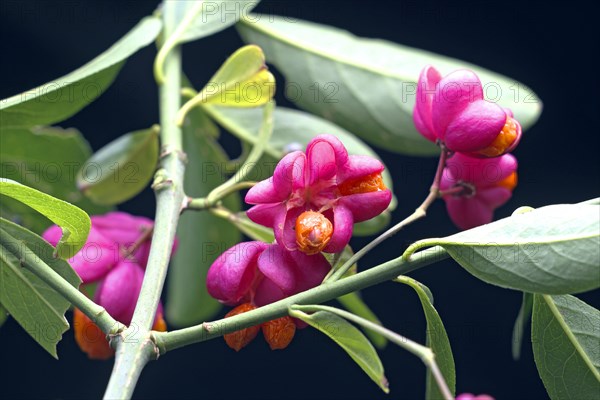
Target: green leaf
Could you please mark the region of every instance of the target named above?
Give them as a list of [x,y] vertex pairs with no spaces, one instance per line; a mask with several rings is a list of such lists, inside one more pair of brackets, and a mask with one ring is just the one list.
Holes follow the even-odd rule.
[[[407,285],[413,288],[417,293],[421,302],[427,322],[427,345],[433,352],[438,365],[451,392],[454,396],[455,390],[456,376],[453,355],[449,340],[443,323],[437,311],[433,305],[433,298],[430,291],[426,286],[411,278],[404,276],[399,276],[396,281]],[[426,388],[426,399],[445,399],[430,371],[428,369]]]
[[210,104],[239,107],[255,107],[266,103],[273,97],[275,89],[275,79],[266,67],[264,53],[260,47],[253,45],[248,45],[237,50],[227,59],[198,95],[204,104]]
[[0,328],[8,318],[9,316],[8,312],[0,303]]
[[[344,308],[350,312],[374,323],[381,325],[381,322],[375,314],[364,301],[359,291],[356,291],[340,297],[336,299]],[[377,348],[381,349],[385,348],[388,342],[386,338],[372,330],[364,329],[364,333]]]
[[355,327],[344,319],[330,312],[324,311],[318,311],[310,315],[298,310],[291,310],[290,315],[303,321],[322,332],[333,340],[349,354],[350,356],[365,372],[385,393],[389,393],[388,382],[384,374],[383,366],[374,348],[367,338]]
[[[227,28],[235,23],[244,15],[248,15],[253,8],[259,3],[259,0],[224,0],[219,2],[204,1],[201,6],[201,10],[183,32],[179,38],[178,42],[183,43],[200,39],[209,36]],[[197,2],[193,1],[179,1],[176,6],[177,18],[180,22],[185,16],[189,12]]]
[[568,295],[553,296],[535,294],[534,299],[531,334],[535,361],[541,378],[551,399],[597,399],[600,392],[600,311],[588,305],[575,297]]
[[[1,245],[0,247],[0,302],[31,337],[53,356],[57,358],[56,346],[69,325],[64,315],[70,304],[67,300],[32,273],[22,267],[18,259]],[[33,253],[75,287],[78,287],[81,281],[76,273],[66,261],[53,257],[53,247],[41,238],[28,230],[9,221],[0,218],[0,227],[6,234],[10,235],[10,240],[18,241],[20,246],[24,246],[29,251]]]
[[[278,106],[274,111],[274,130],[265,151],[266,155],[252,173],[254,180],[260,180],[272,175],[276,163],[290,150],[305,149],[309,141],[318,134],[327,133],[334,135],[342,141],[350,154],[365,155],[380,159],[378,155],[367,145],[351,133],[328,121],[313,115],[300,111]],[[252,145],[256,143],[262,119],[262,109],[247,109],[206,106],[204,108],[211,117],[230,132],[242,140]],[[371,235],[380,231],[386,227],[390,220],[390,213],[395,209],[396,201],[393,199],[388,209],[379,217],[355,225],[357,235]],[[388,168],[381,174],[387,187],[393,191],[393,182]]]
[[25,204],[44,215],[53,222],[61,227],[63,235],[58,243],[56,247],[56,254],[61,257],[66,259],[71,257],[81,249],[85,243],[91,226],[91,222],[89,217],[84,211],[73,205],[11,180],[0,178],[0,194],[4,195],[19,201]]
[[257,107],[271,101],[275,92],[275,78],[267,69],[263,52],[258,46],[248,45],[239,49],[229,57],[199,93],[185,103],[179,111],[176,119],[177,124],[182,126],[185,116],[190,110],[199,105],[219,105],[229,107]]
[[422,240],[410,246],[403,256],[408,258],[416,249],[436,245],[440,245],[466,270],[483,281],[500,286],[533,293],[562,294],[582,292],[600,287],[600,276],[597,269],[600,264],[600,207],[596,205],[564,205],[545,206],[526,213],[516,215],[444,238]]
[[67,75],[35,88],[1,101],[0,106],[0,126],[1,130],[11,127],[30,127],[36,125],[49,125],[66,119],[93,101],[106,91],[115,78],[126,59],[142,48],[153,42],[161,30],[161,23],[159,19],[154,17],[147,17],[138,23],[133,29],[106,51],[88,63]]
[[238,23],[237,28],[245,42],[257,44],[263,48],[270,63],[274,64],[287,79],[287,97],[301,108],[326,118],[360,136],[369,142],[387,150],[414,155],[436,155],[439,151],[436,146],[424,139],[415,129],[412,118],[412,110],[415,102],[416,84],[420,72],[427,64],[432,64],[444,74],[459,68],[470,68],[480,76],[489,100],[496,101],[502,106],[511,108],[525,130],[537,120],[541,111],[541,102],[530,89],[511,79],[462,61],[378,39],[369,39],[357,37],[344,30],[296,19],[290,21],[283,17],[251,14]]
[[527,322],[528,322],[531,315],[533,304],[533,294],[524,292],[520,309],[513,328],[512,341],[512,355],[514,360],[519,360],[521,352],[523,336]]
[[[4,178],[11,179],[77,206],[90,214],[100,214],[110,211],[109,207],[95,205],[78,190],[75,183],[75,178],[78,170],[91,155],[91,150],[88,144],[79,131],[75,129],[63,129],[56,127],[36,127],[32,128],[13,128],[3,130],[0,136],[0,170]],[[4,198],[0,204],[0,214],[5,218],[13,220],[39,234],[43,232],[51,223],[47,218],[15,200]]]
[[[278,160],[291,150],[304,149],[310,140],[319,134],[326,133],[332,134],[342,141],[349,154],[362,155],[367,155],[380,160],[379,156],[367,145],[353,134],[326,120],[305,112],[278,106],[274,111],[274,129],[265,152],[274,159]],[[237,109],[222,107],[206,106],[206,111],[221,125],[240,139],[251,144],[256,143],[262,120],[262,109],[258,108],[252,109]],[[392,178],[387,168],[382,175],[387,186],[392,189]]]
[[[206,277],[209,267],[220,254],[241,240],[241,234],[229,222],[206,211],[189,211],[182,214],[177,232],[179,247],[170,265],[166,307],[166,314],[170,324],[177,326],[188,326],[202,322],[214,316],[221,308],[221,304],[209,295],[206,289]],[[224,172],[221,170],[228,158],[223,150],[210,134],[213,129],[210,120],[203,116],[201,109],[195,109],[189,115],[183,129],[183,146],[189,158],[184,179],[184,185],[187,195],[194,197],[205,196],[224,181]],[[241,206],[240,194],[235,193],[225,198],[224,205],[231,210],[239,210]]]
[[77,186],[83,193],[95,203],[103,205],[113,205],[121,203],[132,198],[144,189],[152,178],[158,162],[159,142],[159,129],[157,125],[151,128],[132,132],[124,135],[111,142],[96,152],[80,169],[77,176]]

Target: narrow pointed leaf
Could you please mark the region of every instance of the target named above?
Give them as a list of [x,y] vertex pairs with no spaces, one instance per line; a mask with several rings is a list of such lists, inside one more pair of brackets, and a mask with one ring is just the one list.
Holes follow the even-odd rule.
[[[70,306],[69,302],[35,275],[22,267],[18,259],[4,247],[0,245],[0,303],[34,340],[53,356],[57,359],[56,346],[69,326],[64,314]],[[30,231],[11,222],[0,218],[0,229],[11,237],[5,239],[17,242],[33,253],[76,288],[81,282],[78,276],[66,261],[52,256],[54,248],[40,237]]]
[[[356,291],[337,298],[337,300],[345,309],[354,314],[374,323],[381,325],[381,322],[377,316],[364,301],[359,291]],[[372,330],[364,329],[363,332],[379,350],[385,348],[388,342],[386,338]]]
[[263,52],[258,46],[248,45],[239,49],[229,57],[199,93],[184,104],[179,113],[178,120],[180,124],[184,115],[198,105],[220,105],[228,107],[256,107],[264,104],[271,100],[275,91],[275,78],[267,69]]
[[71,257],[81,249],[85,243],[91,226],[91,222],[89,217],[84,211],[73,205],[11,180],[0,178],[0,194],[14,199],[30,207],[43,215],[62,228],[63,235],[58,243],[56,247],[56,254],[61,257],[66,259]]
[[[102,214],[109,211],[109,207],[97,205],[90,201],[76,188],[76,173],[91,155],[91,149],[81,133],[75,129],[62,129],[58,127],[35,127],[33,128],[14,128],[2,130],[0,137],[0,170],[5,178],[16,181],[79,207],[89,214]],[[16,200],[5,198],[0,203],[0,214],[5,218],[15,221],[40,235],[51,223],[48,219]]]
[[[449,340],[443,323],[437,311],[433,305],[433,299],[430,290],[424,285],[411,278],[405,276],[401,276],[396,279],[397,282],[403,283],[413,288],[416,292],[420,300],[427,322],[427,345],[433,352],[439,368],[452,394],[455,393],[456,376],[453,355]],[[430,371],[428,369],[426,384],[426,399],[445,399]]]
[[91,61],[74,71],[62,77],[4,100],[0,102],[0,130],[12,127],[31,127],[37,125],[50,125],[68,118],[93,101],[106,91],[115,78],[126,59],[142,48],[152,43],[159,33],[162,25],[159,19],[154,17],[147,17],[142,20],[128,33],[111,47]]
[[534,356],[538,371],[549,395],[552,400],[571,399],[592,399],[597,398],[600,392],[600,311],[590,306],[573,296],[567,295],[552,296],[535,294],[534,299],[531,334]]
[[425,51],[377,39],[360,38],[340,29],[296,19],[292,21],[283,17],[250,14],[236,25],[244,41],[261,46],[265,51],[268,61],[277,67],[287,79],[288,97],[299,107],[333,121],[371,143],[388,150],[415,155],[436,155],[439,151],[436,146],[424,139],[415,129],[412,118],[412,110],[415,102],[416,84],[420,71],[428,64],[434,65],[445,74],[459,68],[473,69],[496,96],[490,100],[497,101],[501,106],[511,108],[524,128],[531,126],[537,119],[541,111],[541,102],[530,89],[511,79],[465,62]]
[[80,169],[77,176],[77,186],[87,197],[97,204],[106,205],[116,205],[132,198],[144,189],[149,183],[153,176],[158,162],[159,142],[158,134],[159,130],[156,126],[151,128],[128,133],[111,142],[96,152]]
[[293,317],[298,318],[325,334],[333,340],[348,353],[348,354],[385,393],[389,393],[388,382],[384,374],[383,366],[373,346],[360,330],[355,327],[344,319],[330,312],[324,311],[318,311],[312,314],[307,314],[298,310],[292,310],[290,313]]
[[519,214],[444,238],[419,241],[408,248],[404,256],[408,258],[416,249],[436,245],[441,246],[466,270],[483,281],[500,286],[533,293],[562,294],[583,292],[600,287],[600,207],[596,205],[568,205],[562,204],[543,207],[523,214]]
[[514,360],[519,360],[520,358],[522,346],[524,332],[531,315],[532,310],[533,306],[533,294],[524,292],[520,309],[513,328],[512,341],[512,355]]
[[[173,259],[169,270],[166,309],[166,315],[170,324],[174,326],[188,326],[202,322],[211,318],[221,309],[222,305],[209,295],[206,288],[206,276],[209,267],[220,254],[241,240],[241,234],[233,225],[207,211],[182,213],[177,232],[179,243],[178,250]],[[213,189],[225,181],[224,167],[228,157],[213,137],[214,129],[212,122],[203,115],[201,109],[194,109],[187,117],[183,130],[183,143],[188,159],[184,181],[184,185],[187,195],[195,197],[206,196]],[[240,210],[241,202],[238,192],[224,199],[224,205],[231,210]]]

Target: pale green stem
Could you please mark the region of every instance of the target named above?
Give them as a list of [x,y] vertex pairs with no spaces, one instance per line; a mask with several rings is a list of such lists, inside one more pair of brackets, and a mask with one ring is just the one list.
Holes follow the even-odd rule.
[[195,107],[201,107],[209,114],[214,114],[211,105],[206,101],[211,97],[215,96],[219,93],[226,93],[240,83],[235,80],[227,82],[217,93],[208,93],[205,86],[199,93],[192,88],[187,87],[181,89],[181,94],[186,97],[191,97],[181,108],[178,113],[176,119],[177,126],[182,126],[185,120],[186,115]]
[[[166,37],[166,40],[159,50],[154,63],[154,73],[155,79],[160,86],[165,83],[164,65],[169,52],[173,50],[177,46],[181,36],[202,10],[203,2],[202,0],[196,2],[189,11],[187,11],[185,15],[177,26],[173,33]],[[177,0],[166,0],[165,3],[174,2]]]
[[228,209],[224,207],[218,207],[218,206],[210,209],[211,213],[219,217],[224,219],[229,220],[236,218],[236,213],[235,213]]
[[[175,123],[175,118],[180,106],[181,66],[181,55],[179,46],[172,46],[164,57],[164,82],[159,88],[161,139],[162,146],[160,164],[152,186],[156,194],[156,216],[151,248],[142,287],[130,327],[112,340],[111,344],[116,347],[116,358],[111,377],[105,393],[105,399],[116,399],[131,398],[141,371],[149,360],[156,359],[158,355],[150,334],[165,279],[180,212],[184,202],[183,181],[185,155],[182,150],[181,130]],[[168,41],[176,26],[176,9],[177,5],[175,1],[166,1],[163,12],[164,36]]]
[[117,337],[121,345],[118,346],[113,371],[104,398],[105,400],[122,399],[127,399],[131,398],[140,375],[145,365],[150,361],[158,358],[155,345],[148,335],[144,337],[140,337],[134,327],[131,326],[124,331],[120,333]]
[[186,203],[184,206],[182,211],[188,210],[204,210],[216,207],[220,200],[226,197],[230,194],[241,190],[250,188],[254,186],[257,182],[251,181],[246,181],[242,182],[239,182],[225,188],[217,195],[212,199],[208,197],[204,198],[188,198]]
[[408,261],[400,257],[346,278],[333,282],[328,282],[306,291],[242,314],[212,322],[207,322],[191,327],[169,332],[151,332],[161,355],[171,350],[195,343],[201,342],[287,315],[289,307],[296,304],[312,304],[325,302],[355,291],[394,279],[398,276],[448,258],[447,252],[438,246],[413,255]]
[[207,199],[211,204],[215,204],[219,201],[226,197],[230,194],[241,190],[248,189],[254,186],[258,182],[252,181],[240,181],[242,182],[237,182],[222,188],[213,196],[209,195]]
[[73,286],[49,266],[38,256],[21,241],[11,236],[0,228],[0,245],[17,257],[22,265],[46,283],[79,309],[86,315],[106,334],[116,333],[123,325],[114,320],[105,309],[91,300]]
[[413,243],[405,250],[402,256],[406,259],[408,259],[417,251],[423,248],[437,245],[441,244],[444,240],[444,238],[429,238],[427,239],[423,239]]
[[445,400],[453,400],[454,398],[435,360],[435,355],[430,348],[417,343],[382,326],[374,323],[349,312],[329,306],[311,305],[301,306],[295,305],[290,307],[289,315],[293,317],[299,317],[298,313],[324,311],[333,313],[337,315],[382,335],[395,344],[410,352],[420,358],[429,369],[434,377],[441,392],[443,393]]
[[401,230],[402,228],[419,219],[426,216],[426,212],[429,206],[438,198],[439,186],[444,168],[447,160],[448,152],[442,148],[435,176],[428,196],[418,208],[409,216],[397,224],[386,231],[353,255],[344,264],[325,279],[326,282],[331,282],[340,279],[346,272],[350,268],[372,249]]

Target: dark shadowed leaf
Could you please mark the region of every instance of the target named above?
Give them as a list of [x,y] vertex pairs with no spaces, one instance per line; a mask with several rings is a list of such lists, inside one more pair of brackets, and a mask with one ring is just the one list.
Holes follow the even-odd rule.
[[[455,389],[456,375],[453,355],[449,340],[443,323],[437,311],[433,305],[433,299],[430,290],[424,285],[411,278],[404,276],[400,276],[395,280],[413,288],[417,293],[422,305],[427,322],[427,345],[433,352],[439,368],[452,394],[455,394]],[[445,399],[431,373],[428,368],[426,383],[426,399]]]
[[550,296],[535,294],[534,299],[531,336],[535,361],[541,378],[551,399],[555,400],[568,399],[593,399],[598,398],[600,391],[600,311],[590,306],[573,296],[567,295]]
[[87,197],[97,204],[106,205],[116,205],[132,198],[144,189],[149,183],[153,176],[158,162],[159,142],[158,134],[159,130],[158,125],[148,129],[128,133],[111,142],[96,152],[80,169],[77,176],[77,186]]
[[0,303],[0,328],[8,318],[9,316],[8,312]]

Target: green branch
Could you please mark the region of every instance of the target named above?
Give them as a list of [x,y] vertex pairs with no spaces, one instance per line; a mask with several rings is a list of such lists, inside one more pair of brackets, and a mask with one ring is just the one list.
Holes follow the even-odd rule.
[[[183,188],[183,180],[185,155],[182,150],[181,130],[175,123],[175,117],[180,107],[181,65],[181,55],[179,46],[172,46],[164,55],[164,59],[158,64],[163,66],[164,80],[159,88],[161,139],[161,150],[160,167],[155,176],[153,187],[157,199],[156,209],[155,226],[152,238],[152,244],[141,290],[130,327],[114,338],[111,343],[116,349],[116,358],[111,377],[105,393],[105,398],[109,399],[120,398],[131,398],[134,389],[140,374],[147,362],[158,357],[157,351],[150,334],[166,276],[169,260],[181,209],[185,199]],[[164,37],[168,39],[173,33],[177,25],[176,14],[176,2],[166,0],[163,13]]]
[[325,278],[325,282],[331,282],[339,279],[355,264],[366,254],[381,243],[394,235],[406,226],[421,218],[426,217],[426,212],[429,207],[438,197],[439,187],[446,162],[449,153],[443,148],[442,148],[433,182],[428,195],[421,205],[409,216],[394,226],[390,228],[353,255],[339,268]]
[[434,247],[415,254],[409,259],[397,258],[349,277],[332,282],[326,282],[314,288],[279,301],[242,314],[212,322],[206,322],[199,325],[169,332],[151,332],[161,355],[169,351],[191,344],[201,342],[287,315],[289,307],[298,304],[315,304],[325,302],[346,294],[393,279],[399,276],[447,258],[448,254],[440,247]]

